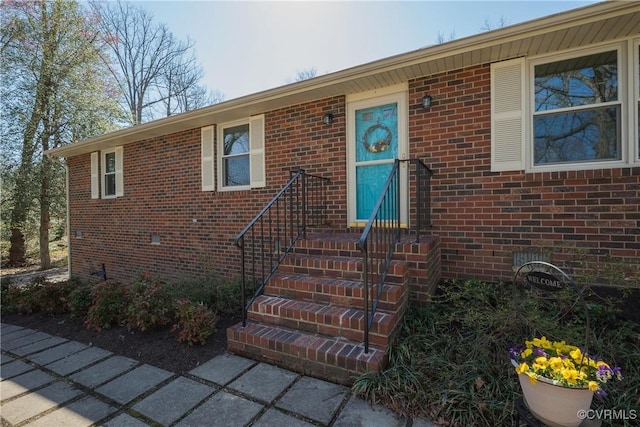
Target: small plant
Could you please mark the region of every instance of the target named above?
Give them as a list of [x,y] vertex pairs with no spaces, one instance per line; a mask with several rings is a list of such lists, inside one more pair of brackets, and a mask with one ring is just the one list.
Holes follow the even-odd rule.
[[92,305],[93,299],[93,286],[89,284],[72,278],[69,282],[74,282],[73,289],[69,295],[68,300],[69,310],[74,317],[82,317],[86,316],[90,306]]
[[51,315],[66,313],[69,309],[69,303],[70,295],[74,289],[75,283],[70,281],[52,282],[44,280],[38,282],[38,284],[32,287],[33,297],[39,310]]
[[93,294],[93,303],[89,309],[85,323],[88,328],[100,331],[103,329],[109,328],[114,325],[121,325],[125,323],[127,310],[130,298],[128,286],[123,285],[115,281],[107,281],[96,285]]
[[129,289],[130,291],[126,322],[128,326],[139,329],[143,332],[153,328],[166,325],[170,322],[171,308],[171,302],[165,288],[165,286],[162,282],[156,281],[151,282],[145,281],[140,281],[130,285]]
[[175,318],[177,323],[173,327],[172,331],[179,331],[177,341],[186,343],[190,346],[196,343],[205,344],[208,337],[216,331],[215,325],[218,319],[214,312],[201,303],[195,303],[187,299],[182,299],[174,303],[174,307],[176,311]]
[[597,358],[592,358],[582,352],[580,348],[567,344],[563,341],[557,342],[550,342],[545,336],[525,342],[525,348],[511,348],[510,353],[511,359],[517,364],[515,373],[527,375],[533,384],[540,377],[551,380],[554,385],[573,388],[587,388],[599,395],[607,395],[602,389],[602,385],[612,378],[622,379],[620,368],[616,367],[611,368],[607,363]]

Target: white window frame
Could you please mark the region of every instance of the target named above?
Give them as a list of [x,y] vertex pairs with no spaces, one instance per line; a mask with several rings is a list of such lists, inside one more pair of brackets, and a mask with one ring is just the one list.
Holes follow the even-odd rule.
[[[625,43],[617,42],[578,50],[573,50],[564,54],[553,54],[536,57],[528,61],[526,81],[528,89],[526,93],[527,98],[526,119],[526,170],[530,172],[563,171],[595,169],[606,169],[623,167],[629,165],[631,157],[628,133],[629,119],[629,105],[627,98],[629,84],[627,64],[629,63],[625,54]],[[615,160],[587,161],[571,163],[567,162],[544,165],[534,165],[534,134],[533,123],[535,115],[535,66],[590,55],[613,50],[617,51],[618,87],[618,101],[599,104],[599,106],[620,105],[620,122],[619,127],[621,146],[620,144],[621,158]],[[565,110],[569,111],[579,110],[585,107],[572,107]]]
[[[621,168],[640,166],[640,150],[638,138],[640,91],[638,80],[640,38],[635,37],[595,45],[577,50],[570,50],[528,58],[519,58],[491,64],[491,170],[495,172],[508,171],[524,171],[528,173]],[[535,66],[538,65],[613,50],[618,51],[618,88],[619,98],[616,102],[600,104],[605,105],[621,104],[620,119],[621,159],[617,160],[590,161],[541,165],[534,165],[534,138],[533,125],[535,96],[534,91]],[[522,105],[515,100],[522,99]]]
[[[116,147],[114,148],[101,151],[100,156],[101,161],[100,166],[100,186],[102,199],[112,199],[124,196],[123,181],[123,147]],[[113,153],[115,157],[115,172],[113,172],[115,183],[115,194],[106,195],[106,184],[105,180],[107,175],[106,170],[106,156]]]
[[[228,122],[217,125],[217,167],[218,191],[234,191],[249,190],[253,188],[258,188],[266,186],[264,138],[264,115],[258,115],[245,119]],[[250,176],[249,185],[235,186],[225,186],[223,161],[224,163],[224,130],[228,128],[249,124],[249,174]]]

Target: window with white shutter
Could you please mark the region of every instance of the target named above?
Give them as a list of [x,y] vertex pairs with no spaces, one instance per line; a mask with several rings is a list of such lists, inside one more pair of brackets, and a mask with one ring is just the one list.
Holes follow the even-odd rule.
[[101,183],[102,197],[103,199],[120,197],[124,196],[123,162],[123,147],[115,147],[117,148],[102,151],[101,162]]
[[202,191],[211,191],[215,190],[214,167],[215,158],[214,157],[214,130],[212,125],[201,129],[201,175]]
[[99,152],[92,152],[90,156],[90,168],[91,180],[91,199],[98,199],[100,196],[100,186],[99,163]]
[[252,116],[249,120],[245,120],[222,124],[218,126],[218,187],[219,191],[234,190],[243,190],[253,188],[264,187],[266,184],[264,142],[264,115]]

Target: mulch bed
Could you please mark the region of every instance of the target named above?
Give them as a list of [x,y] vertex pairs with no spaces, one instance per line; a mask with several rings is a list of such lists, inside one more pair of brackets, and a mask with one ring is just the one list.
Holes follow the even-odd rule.
[[171,332],[171,327],[142,332],[135,330],[129,330],[125,327],[116,327],[98,332],[88,329],[84,324],[82,319],[74,318],[67,314],[53,316],[40,313],[31,315],[13,314],[2,314],[2,322],[22,326],[104,349],[123,356],[179,374],[184,374],[214,357],[226,352],[226,328],[239,322],[240,318],[220,318],[217,325],[217,331],[208,338],[206,344],[188,346],[177,341],[177,332]]

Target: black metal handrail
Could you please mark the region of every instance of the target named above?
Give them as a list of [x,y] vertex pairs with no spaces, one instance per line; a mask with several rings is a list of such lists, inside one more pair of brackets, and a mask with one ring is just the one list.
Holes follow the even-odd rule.
[[327,185],[330,179],[305,173],[302,169],[291,172],[291,178],[269,203],[263,208],[234,240],[241,253],[241,284],[243,315],[243,326],[246,326],[247,312],[254,300],[262,293],[267,282],[274,274],[284,258],[292,249],[296,241],[305,234],[308,227],[326,223]]
[[363,258],[364,319],[364,340],[365,354],[369,349],[369,334],[396,246],[400,239],[401,227],[401,214],[400,163],[407,163],[415,165],[415,199],[411,197],[414,207],[416,242],[419,242],[420,234],[426,227],[431,226],[430,201],[430,178],[432,171],[420,159],[413,159],[399,160],[397,158],[358,242]]

